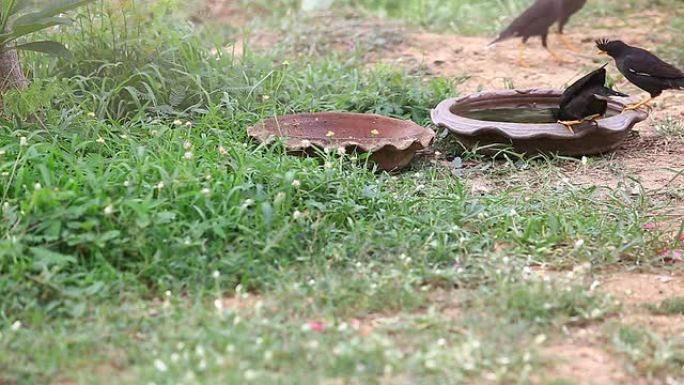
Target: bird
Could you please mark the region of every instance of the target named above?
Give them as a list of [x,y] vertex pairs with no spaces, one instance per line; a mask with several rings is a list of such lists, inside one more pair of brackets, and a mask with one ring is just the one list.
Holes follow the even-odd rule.
[[551,55],[558,62],[564,62],[561,57],[548,47],[549,28],[558,21],[559,27],[559,34],[564,45],[573,50],[578,50],[562,37],[564,28],[571,16],[582,8],[587,0],[537,0],[510,24],[496,39],[488,45],[491,46],[505,40],[520,37],[522,40],[518,56],[518,61],[521,65],[526,66],[524,59],[524,49],[526,42],[532,37],[537,36],[541,37],[542,45]]
[[684,89],[684,72],[676,67],[662,60],[647,50],[629,45],[620,40],[601,39],[596,41],[596,45],[602,54],[607,54],[613,58],[619,71],[632,83],[641,89],[649,93],[650,97],[639,102],[626,106],[623,110],[635,110],[646,105],[665,91],[670,89],[679,90]]
[[564,125],[570,132],[574,134],[573,126],[589,121],[595,122],[600,117],[605,115],[608,107],[608,96],[614,96],[627,97],[628,95],[615,91],[610,88],[605,86],[607,72],[605,68],[608,62],[601,67],[584,76],[566,89],[562,95],[560,101],[560,108],[556,115],[559,124]]

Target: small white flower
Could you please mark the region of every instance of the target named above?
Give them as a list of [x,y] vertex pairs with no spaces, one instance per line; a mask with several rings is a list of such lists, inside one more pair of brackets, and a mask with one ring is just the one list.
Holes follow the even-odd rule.
[[210,195],[211,191],[209,188],[205,188],[201,190],[201,193],[205,195]]
[[426,186],[422,184],[416,186],[416,191],[420,191],[424,189],[425,189]]
[[244,208],[248,208],[254,204],[254,200],[250,199],[246,199],[243,204],[242,207]]
[[225,156],[229,153],[228,152],[226,148],[222,146],[220,146],[219,149],[219,154],[223,156]]
[[447,344],[447,343],[446,339],[442,338],[441,338],[437,341],[437,345],[441,347],[446,346]]
[[333,131],[329,131],[326,133],[326,137],[331,138],[335,136],[335,133]]
[[277,204],[279,204],[283,202],[286,198],[286,193],[284,192],[278,192],[275,197],[274,199],[274,203]]
[[88,112],[87,115],[88,117],[93,118],[97,115],[93,112]]
[[172,296],[172,292],[170,290],[166,290],[164,294],[165,294],[166,297],[170,297]]
[[186,127],[191,128],[193,125],[193,123],[189,121],[188,120],[185,124]]
[[20,139],[20,146],[26,146],[28,145],[28,141],[26,137],[25,136],[21,136]]
[[254,371],[256,370],[249,369],[244,372],[244,376],[246,380],[250,381],[255,380],[258,376],[258,372]]
[[185,141],[183,147],[186,150],[190,150],[192,147],[192,143],[189,141]]
[[20,329],[22,326],[22,322],[18,320],[11,325],[11,329],[12,331],[16,331]]
[[156,188],[160,190],[164,188],[165,186],[164,182],[162,181],[160,181],[156,186]]
[[2,172],[2,176],[5,177],[9,176],[11,174],[8,172]]
[[264,354],[264,360],[268,362],[272,361],[273,357],[273,352],[269,350],[267,350]]
[[130,187],[131,183],[127,180],[126,181],[125,180],[123,184],[124,186],[125,187]]
[[36,183],[34,184],[34,188],[37,192],[38,191],[42,190],[42,185],[40,183]]
[[101,137],[97,137],[99,138],[95,141],[100,144],[104,144],[105,143],[105,139]]
[[151,130],[150,133],[151,136],[157,136],[159,132],[156,130]]
[[107,205],[104,210],[104,214],[108,216],[113,214],[114,212],[114,207],[111,205]]
[[170,357],[171,362],[176,363],[180,360],[180,355],[176,353],[172,353]]
[[193,153],[190,151],[186,151],[184,155],[184,159],[188,160],[192,160],[193,158]]
[[212,278],[216,279],[220,278],[220,272],[218,270],[214,270],[212,273]]
[[344,156],[346,153],[346,151],[344,147],[338,147],[337,150],[338,155],[340,156]]
[[300,181],[296,179],[292,181],[291,186],[295,188],[297,188],[301,187],[301,181]]
[[214,307],[217,309],[215,310],[222,311],[223,309],[223,303],[221,299],[217,299],[215,300],[214,301]]
[[575,242],[575,248],[581,248],[585,243],[586,242],[582,239],[580,239]]
[[0,150],[0,157],[4,156],[6,155],[6,151],[4,150]]
[[439,157],[443,154],[441,152],[437,151],[436,150],[434,154],[436,158],[437,157]]
[[173,125],[176,126],[181,126],[183,124],[181,120],[176,119],[176,120],[173,121]]
[[588,158],[585,156],[584,155],[581,159],[581,164],[586,166],[588,163]]
[[270,98],[270,96],[268,95],[263,95],[262,98],[263,101],[268,101]]
[[128,135],[123,134],[119,136],[121,137],[119,138],[124,139],[128,139]]
[[293,219],[298,220],[302,219],[304,216],[305,215],[301,212],[297,210],[295,210],[292,215],[293,217]]
[[168,369],[167,365],[162,361],[159,359],[155,359],[154,363],[154,367],[160,372],[166,372]]

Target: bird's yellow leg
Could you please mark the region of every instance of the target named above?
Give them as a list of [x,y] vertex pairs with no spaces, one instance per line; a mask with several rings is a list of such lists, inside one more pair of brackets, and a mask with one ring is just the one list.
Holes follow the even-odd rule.
[[651,98],[646,99],[634,104],[627,105],[623,110],[623,111],[634,110],[638,109],[643,106],[646,105],[651,102],[654,98],[650,97]]
[[568,63],[568,61],[564,60],[562,56],[558,54],[549,48],[546,49],[553,58],[555,62],[559,64]]
[[596,123],[597,123],[597,120],[603,115],[599,114],[595,114],[590,116],[586,118],[585,117],[585,121],[590,121]]
[[578,53],[582,51],[564,36],[563,34],[559,34],[559,39],[564,46],[571,51]]
[[575,132],[572,126],[576,125],[584,123],[585,122],[581,120],[565,121],[560,121],[560,119],[557,123],[564,125],[574,136]]
[[524,42],[521,42],[519,46],[518,53],[517,64],[523,67],[529,67],[529,65],[525,60],[524,54],[526,46]]

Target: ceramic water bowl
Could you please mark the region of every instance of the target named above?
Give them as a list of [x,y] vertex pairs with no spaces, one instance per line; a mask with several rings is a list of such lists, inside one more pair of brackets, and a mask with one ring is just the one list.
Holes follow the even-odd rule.
[[417,151],[427,148],[434,140],[434,132],[410,121],[400,120],[377,115],[355,113],[324,112],[320,113],[306,113],[274,117],[248,129],[248,135],[262,142],[268,142],[277,138],[282,139],[289,152],[314,156],[316,149],[330,148],[336,151],[341,148],[348,153],[355,151],[363,153],[370,153],[370,160],[376,164],[380,170],[396,170],[406,167],[413,159]]
[[466,148],[471,149],[485,147],[484,153],[494,154],[506,146],[511,146],[514,152],[528,154],[551,153],[568,156],[578,156],[605,153],[615,150],[626,139],[634,125],[648,118],[648,114],[640,110],[621,112],[630,99],[618,98],[610,100],[606,116],[599,119],[597,123],[587,122],[574,128],[575,135],[562,125],[557,123],[552,114],[553,108],[557,109],[562,90],[548,89],[532,89],[528,90],[508,90],[478,93],[463,97],[445,100],[432,111],[432,120],[437,125],[449,129]]

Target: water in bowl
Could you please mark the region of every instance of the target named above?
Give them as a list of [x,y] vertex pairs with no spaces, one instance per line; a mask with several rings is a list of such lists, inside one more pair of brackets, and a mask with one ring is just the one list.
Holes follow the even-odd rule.
[[[559,110],[557,107],[503,107],[501,108],[495,108],[463,111],[459,111],[458,115],[471,119],[484,121],[514,123],[535,124],[540,124],[557,123],[556,117]],[[609,109],[605,117],[614,116],[617,112]]]

